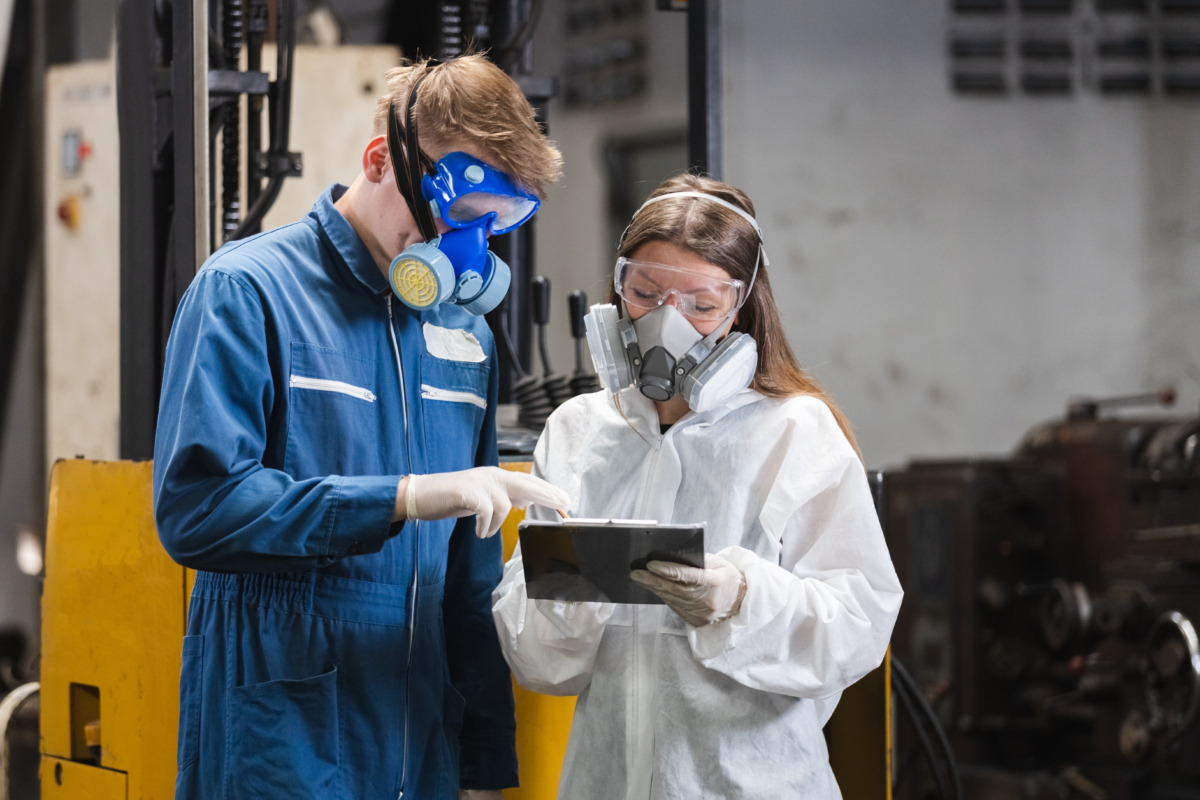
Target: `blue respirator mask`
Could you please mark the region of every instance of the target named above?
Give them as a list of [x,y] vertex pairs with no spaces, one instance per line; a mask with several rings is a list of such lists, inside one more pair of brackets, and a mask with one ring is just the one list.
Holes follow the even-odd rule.
[[[506,174],[465,153],[454,151],[435,163],[419,148],[414,108],[421,77],[410,92],[406,126],[401,126],[391,105],[388,114],[388,143],[397,184],[425,241],[408,247],[392,261],[388,273],[390,286],[403,303],[416,310],[425,310],[450,301],[473,315],[482,315],[496,308],[508,291],[511,278],[509,266],[488,249],[488,235],[509,233],[530,219],[541,205],[537,197],[518,188]],[[439,236],[433,220],[440,217],[452,230]]]

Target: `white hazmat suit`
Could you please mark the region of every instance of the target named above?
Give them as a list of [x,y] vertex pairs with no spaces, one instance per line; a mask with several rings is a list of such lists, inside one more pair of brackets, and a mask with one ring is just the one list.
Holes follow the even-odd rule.
[[[903,595],[876,517],[863,467],[826,405],[812,397],[771,400],[747,388],[719,409],[688,414],[661,436],[654,404],[633,388],[619,393],[620,408],[608,391],[576,397],[553,413],[536,448],[534,472],[570,494],[574,517],[654,519],[662,523],[707,523],[707,551],[723,556],[744,573],[747,588],[738,613],[722,622],[693,628],[665,606],[528,601],[519,547],[493,595],[493,612],[504,653],[519,683],[530,690],[553,695],[579,694],[559,789],[560,800],[607,800],[677,798],[840,798],[821,731],[844,689],[881,663]],[[549,519],[554,512],[533,506],[531,517]]]

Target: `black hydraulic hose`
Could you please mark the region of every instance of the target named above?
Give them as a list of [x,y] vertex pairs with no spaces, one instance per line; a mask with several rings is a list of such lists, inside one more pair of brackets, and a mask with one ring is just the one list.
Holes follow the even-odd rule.
[[502,313],[499,327],[502,335],[501,338],[512,366],[515,370],[519,378],[525,378],[527,374],[517,355],[516,348],[513,342],[508,327],[509,317],[509,313],[506,308]]
[[542,324],[537,326],[538,330],[538,347],[543,367],[543,375],[547,378],[551,377],[553,373],[548,356],[548,350],[546,338],[546,325]]
[[[209,240],[207,244],[210,252],[214,251],[220,247],[223,243],[219,234],[220,228],[219,199],[214,191],[210,191],[208,196]],[[209,129],[208,150],[209,154],[215,154],[217,138],[223,130],[226,118],[224,114],[224,103],[210,108],[209,113]],[[208,187],[216,187],[218,160],[214,157],[210,157],[208,165]]]
[[[262,150],[262,117],[264,102],[263,95],[255,95],[248,96],[247,139],[248,162],[247,167],[247,203],[249,207],[255,204],[262,192],[262,174],[258,162],[258,157]],[[248,0],[246,34],[247,42],[247,72],[259,72],[262,68],[261,56],[265,37],[268,11],[265,0]],[[248,234],[257,233],[259,229],[256,225]]]
[[918,740],[938,784],[939,795],[942,800],[952,800],[947,780],[939,766],[939,760],[934,752],[932,744],[922,725],[916,708],[906,688],[897,683],[895,694],[903,706],[917,736]]
[[[271,98],[271,114],[270,119],[271,145],[270,156],[274,159],[287,157],[289,150],[291,100],[295,39],[294,0],[279,0],[278,13],[277,55],[276,78],[274,92]],[[258,226],[278,196],[286,176],[284,172],[275,168],[272,172],[266,188],[249,210],[241,224],[228,239],[235,240],[243,238]]]
[[261,224],[262,219],[278,197],[285,179],[285,175],[272,175],[269,179],[266,187],[262,192],[253,206],[249,209],[245,218],[237,230],[230,236],[230,240],[239,240],[250,234],[252,230]]
[[[943,727],[914,680],[898,659],[891,658],[892,675],[898,679],[894,685],[901,690],[897,694],[907,711],[933,767],[943,798],[961,800],[963,796],[961,777],[954,754]],[[931,746],[918,721],[917,707],[933,729],[943,755],[943,761],[949,776],[953,794],[949,793],[943,777],[934,760]]]
[[296,41],[295,0],[280,0],[278,9],[279,23],[276,80],[279,86],[279,99],[280,113],[275,132],[277,140],[272,143],[276,152],[286,153],[289,145],[290,131],[294,53]]
[[501,49],[496,59],[497,65],[503,70],[507,72],[510,68],[513,62],[520,54],[532,36],[538,23],[543,5],[542,0],[530,0],[530,6],[528,15],[522,26]]
[[[238,229],[241,216],[240,170],[240,145],[239,136],[241,119],[239,98],[235,97],[224,105],[224,128],[225,134],[222,138],[222,178],[221,223],[222,241],[227,241],[230,235]],[[222,7],[222,35],[224,67],[228,70],[239,70],[244,28],[244,15],[243,0],[224,0]]]

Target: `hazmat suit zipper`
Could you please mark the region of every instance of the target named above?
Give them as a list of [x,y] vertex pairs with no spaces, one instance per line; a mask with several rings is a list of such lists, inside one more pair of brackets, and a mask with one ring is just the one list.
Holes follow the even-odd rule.
[[[635,605],[632,610],[632,643],[631,654],[632,692],[627,700],[626,729],[627,752],[626,757],[626,800],[649,800],[654,784],[654,753],[656,749],[656,728],[658,712],[658,687],[665,607],[658,605],[649,606]],[[643,474],[642,492],[635,509],[635,518],[655,518],[660,524],[670,524],[674,519],[673,510],[662,508],[651,514],[651,504],[660,484],[659,468],[666,439],[693,415],[688,413],[665,433],[658,433]]]
[[[657,665],[658,629],[661,618],[660,608],[635,605],[633,609],[632,652],[631,672],[633,681],[632,691],[627,703],[626,733],[627,741],[627,800],[642,800],[649,797],[649,781],[646,782],[644,794],[638,791],[640,787],[638,764],[646,759],[649,751],[651,764],[654,745],[653,722],[649,730],[649,742],[642,739],[643,722],[647,715],[652,719],[655,712],[652,707],[655,693],[656,674],[643,675],[640,666],[648,660],[654,673]],[[654,485],[653,476],[658,463],[665,436],[659,433],[646,467],[641,496],[635,512],[635,518],[647,518],[651,489]],[[661,524],[671,520],[656,520]],[[651,641],[647,642],[647,627]]]
[[[402,758],[402,772],[398,800],[403,800],[406,788],[409,742],[409,722],[411,702],[411,687],[412,657],[415,634],[415,625],[419,588],[419,552],[420,530],[418,520],[413,520],[414,532],[411,602],[408,612],[409,637],[405,678],[405,697]],[[407,399],[401,351],[395,333],[395,324],[392,306],[393,297],[390,293],[387,298],[388,326],[389,336],[395,359],[402,403],[402,412],[404,423],[406,456],[410,475],[414,466],[411,453]]]

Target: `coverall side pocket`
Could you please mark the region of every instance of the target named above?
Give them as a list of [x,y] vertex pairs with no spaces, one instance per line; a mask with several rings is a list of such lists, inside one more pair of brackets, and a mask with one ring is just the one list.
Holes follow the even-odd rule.
[[336,667],[328,673],[303,680],[280,680],[234,688],[230,692],[231,714],[231,755],[229,767],[231,798],[329,798],[339,796],[337,781],[340,762],[341,728],[338,709],[337,686],[338,673]]
[[178,736],[177,766],[181,771],[198,759],[199,753],[200,723],[203,693],[202,681],[203,675],[204,635],[191,635],[183,637],[180,686],[180,710]]

